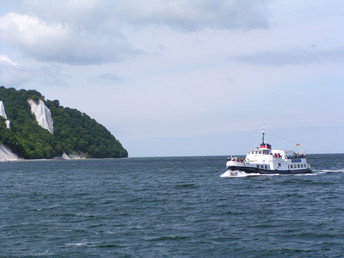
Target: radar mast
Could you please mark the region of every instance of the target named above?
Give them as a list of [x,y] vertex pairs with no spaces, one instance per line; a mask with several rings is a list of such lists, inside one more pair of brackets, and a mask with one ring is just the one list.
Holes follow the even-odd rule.
[[266,144],[264,142],[266,127],[266,125],[263,126],[262,137],[262,144]]

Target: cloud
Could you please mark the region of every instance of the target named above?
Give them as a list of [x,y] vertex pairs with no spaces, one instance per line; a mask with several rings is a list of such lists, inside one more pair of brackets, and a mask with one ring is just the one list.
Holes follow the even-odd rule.
[[39,61],[77,65],[101,64],[115,62],[121,62],[144,52],[130,45],[125,36],[126,28],[167,27],[183,32],[207,29],[244,30],[267,28],[269,24],[268,20],[269,16],[267,5],[268,0],[206,0],[202,1],[194,0],[152,0],[148,3],[140,0],[120,0],[116,1],[94,0],[85,1],[75,0],[67,0],[63,1],[57,0],[46,1],[40,0],[33,0],[29,1],[19,1],[15,11],[0,16],[0,33],[7,36],[2,40],[15,47],[23,53]]
[[122,81],[122,79],[115,74],[111,73],[107,73],[109,72],[105,73],[99,75],[95,77],[95,79],[107,81],[118,83]]
[[119,0],[115,1],[93,0],[88,1],[70,0],[65,1],[53,0],[48,2],[43,0],[25,1],[25,9],[30,11],[47,20],[72,23],[81,23],[85,26],[90,28],[102,24],[102,26],[124,24],[142,26],[159,26],[161,25],[187,31],[207,28],[224,29],[247,29],[266,28],[269,24],[268,20],[269,16],[267,4],[269,0],[201,0],[150,0],[149,3],[139,0]]
[[313,50],[312,51],[308,50],[293,49],[288,51],[282,52],[267,52],[236,56],[234,58],[239,61],[257,65],[279,66],[292,65],[304,64],[324,62],[344,62],[344,47],[328,50],[321,50],[317,51]]
[[182,30],[189,31],[198,30],[206,28],[223,29],[249,29],[264,28],[268,27],[268,18],[267,1],[263,0],[258,1],[224,0],[215,1],[211,0],[206,1],[190,0],[183,1],[179,0],[154,0],[149,4],[139,0],[127,0],[125,1],[118,1],[117,15],[125,22],[141,26],[146,25],[162,25]]
[[62,69],[56,65],[44,66],[37,68],[33,68],[23,67],[19,65],[8,57],[4,55],[0,55],[0,84],[6,86],[23,86],[30,82],[37,82],[44,85],[54,85],[63,86],[67,85],[63,78]]
[[0,55],[0,63],[1,63],[13,66],[17,66],[18,64],[10,59],[8,56],[4,55]]
[[124,38],[118,37],[111,37],[107,35],[99,35],[91,34],[84,30],[77,30],[68,24],[54,23],[48,23],[36,17],[15,13],[8,13],[0,18],[0,29],[1,33],[5,34],[8,42],[14,45],[23,52],[41,61],[74,64],[98,64],[110,62],[122,61],[128,57],[139,53],[139,51],[131,48]]

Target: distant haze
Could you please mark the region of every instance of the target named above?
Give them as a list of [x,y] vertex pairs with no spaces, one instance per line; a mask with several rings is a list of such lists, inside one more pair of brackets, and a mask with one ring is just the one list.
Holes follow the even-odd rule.
[[344,152],[344,117],[343,113],[344,93],[344,2],[339,0],[300,1],[266,0],[247,1],[237,0],[202,1],[158,0],[150,1],[128,0],[109,1],[95,0],[56,0],[12,1],[0,0],[0,84],[9,87],[39,90],[49,100],[59,99],[62,105],[78,109],[88,114],[106,127],[120,140],[131,156],[160,156],[244,154],[260,143],[261,129],[264,124],[268,126],[267,139],[276,149],[291,149],[298,142],[307,153],[335,153]]

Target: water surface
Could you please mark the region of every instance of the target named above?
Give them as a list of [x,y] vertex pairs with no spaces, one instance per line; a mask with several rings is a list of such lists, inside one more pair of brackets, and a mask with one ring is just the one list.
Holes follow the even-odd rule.
[[342,257],[344,249],[344,154],[332,154],[330,155],[309,155],[308,158],[315,173],[310,175],[247,176],[226,178],[219,177],[225,172],[226,157],[141,158],[69,161],[31,161],[0,163],[0,247],[1,255],[126,256],[213,256],[252,257],[259,256],[298,257],[302,256],[315,257]]

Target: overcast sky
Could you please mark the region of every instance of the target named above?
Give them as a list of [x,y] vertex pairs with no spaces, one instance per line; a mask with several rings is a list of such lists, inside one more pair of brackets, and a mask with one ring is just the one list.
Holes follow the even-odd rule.
[[0,84],[9,87],[39,90],[47,99],[58,99],[62,105],[72,107],[88,114],[106,127],[120,140],[131,156],[225,155],[233,153],[243,154],[260,143],[260,128],[266,123],[269,132],[267,137],[274,147],[292,149],[297,142],[309,153],[344,152],[344,2],[340,0],[174,0],[121,0],[113,1],[91,0],[50,0],[10,1],[0,0]]

